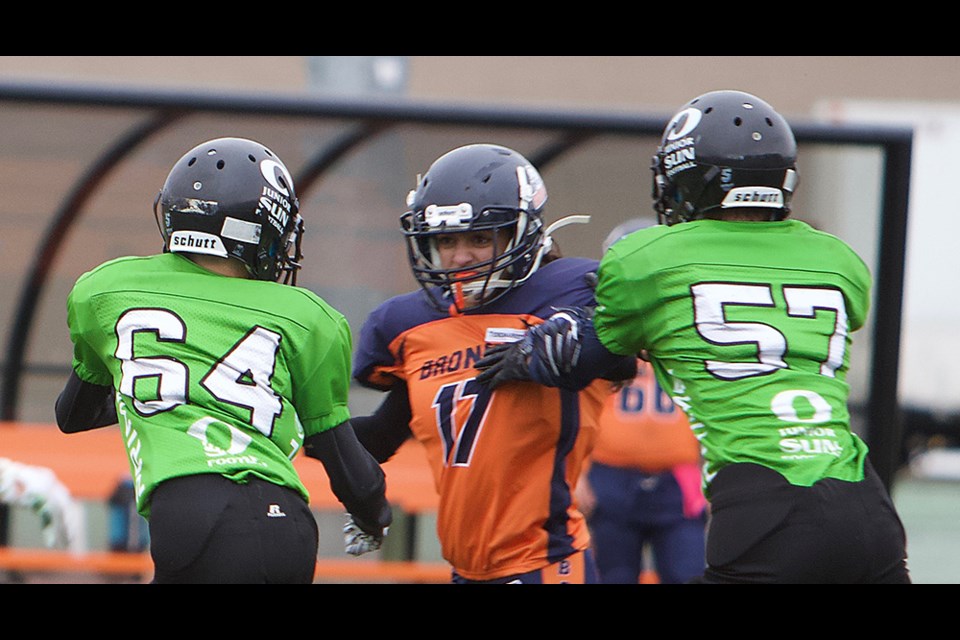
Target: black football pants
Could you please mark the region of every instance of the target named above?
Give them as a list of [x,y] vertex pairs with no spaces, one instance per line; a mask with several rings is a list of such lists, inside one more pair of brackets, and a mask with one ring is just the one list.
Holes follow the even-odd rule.
[[317,523],[307,504],[296,491],[253,477],[245,484],[239,484],[217,474],[203,474],[172,479],[161,483],[152,495],[149,523],[150,549],[155,566],[153,583],[295,583],[308,584],[313,581],[318,545]]
[[868,460],[864,480],[856,483],[824,478],[810,487],[793,486],[779,473],[757,464],[733,464],[721,470],[711,483],[711,511],[706,544],[707,569],[700,583],[744,583],[831,584],[910,583],[906,562],[905,531],[888,493]]

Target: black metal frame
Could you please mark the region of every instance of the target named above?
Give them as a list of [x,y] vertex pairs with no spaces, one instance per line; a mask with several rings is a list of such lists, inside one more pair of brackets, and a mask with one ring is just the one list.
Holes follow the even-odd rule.
[[[103,180],[135,149],[186,114],[225,113],[316,119],[342,119],[356,125],[319,151],[295,177],[301,197],[318,183],[328,170],[361,144],[393,127],[405,124],[436,126],[494,126],[557,132],[556,139],[528,157],[542,170],[552,161],[598,135],[658,137],[670,115],[663,114],[537,109],[429,103],[405,100],[344,99],[302,94],[260,94],[161,90],[85,84],[43,84],[23,82],[0,82],[0,104],[14,103],[144,109],[150,116],[124,134],[85,172],[63,202],[43,238],[22,289],[6,351],[0,400],[0,420],[16,420],[25,346],[28,342],[34,313],[50,265],[68,231],[82,213],[83,206]],[[836,125],[791,121],[798,143],[816,143],[877,146],[883,150],[884,164],[879,250],[875,278],[876,296],[872,362],[867,403],[867,438],[873,462],[888,489],[898,467],[903,436],[902,417],[897,391],[908,206],[913,130],[905,127]]]

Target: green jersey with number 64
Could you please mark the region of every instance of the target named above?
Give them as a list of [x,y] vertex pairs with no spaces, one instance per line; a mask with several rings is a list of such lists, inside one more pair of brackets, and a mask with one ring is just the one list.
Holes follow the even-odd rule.
[[624,355],[648,350],[660,383],[686,412],[704,455],[704,489],[720,469],[731,463],[756,463],[778,471],[793,485],[809,486],[826,476],[852,482],[862,479],[867,446],[850,428],[847,375],[851,332],[863,326],[870,302],[870,274],[864,263],[847,244],[800,221],[752,222],[700,220],[669,226],[654,226],[631,234],[610,248],[600,263],[595,326],[600,341],[613,353]]
[[216,473],[242,483],[252,475],[293,489],[310,499],[292,464],[306,437],[330,429],[349,419],[348,400],[352,338],[346,318],[309,290],[271,282],[222,276],[203,269],[182,255],[167,253],[155,256],[121,258],[105,263],[80,277],[68,297],[68,323],[74,347],[74,371],[84,381],[116,388],[119,425],[127,452],[141,514],[149,516],[149,495],[160,482],[177,476]]

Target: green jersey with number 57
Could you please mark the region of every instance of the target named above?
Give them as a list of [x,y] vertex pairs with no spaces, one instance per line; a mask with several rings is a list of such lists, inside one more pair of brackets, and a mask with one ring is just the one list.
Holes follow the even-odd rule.
[[272,282],[215,275],[179,254],[167,253],[149,257],[129,257],[110,261],[81,276],[68,297],[68,323],[74,347],[74,371],[84,381],[116,388],[119,425],[128,455],[140,513],[149,516],[149,496],[158,483],[170,478],[203,473],[218,473],[241,483],[252,475],[293,489],[310,499],[292,464],[306,437],[330,429],[349,419],[348,398],[352,341],[349,325],[341,314],[309,290]]
[[850,428],[847,375],[851,332],[863,326],[870,302],[870,274],[864,263],[847,244],[800,221],[748,222],[700,220],[669,226],[650,227],[629,235],[609,249],[600,264],[595,323],[598,338],[612,352],[623,355],[648,350],[661,385],[686,412],[704,453],[704,489],[720,469],[731,463],[756,463],[778,471],[792,484],[808,486],[825,477],[851,481],[862,479],[867,446]]

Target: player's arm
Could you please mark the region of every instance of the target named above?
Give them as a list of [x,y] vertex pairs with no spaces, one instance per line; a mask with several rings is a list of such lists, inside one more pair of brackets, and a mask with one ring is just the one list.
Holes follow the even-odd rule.
[[388,461],[412,435],[409,425],[412,418],[407,387],[404,382],[398,382],[390,390],[384,400],[374,413],[368,416],[352,417],[351,422],[361,444],[381,463]]
[[332,491],[350,514],[356,525],[366,533],[381,539],[392,520],[392,511],[385,495],[385,475],[377,462],[356,437],[351,421],[347,420],[335,427],[307,437],[304,442],[304,454],[322,462],[329,479]]
[[71,373],[55,404],[55,413],[58,426],[63,433],[76,433],[118,423],[116,411],[114,390],[112,386],[103,386],[84,381],[77,376],[75,372]]
[[636,375],[637,363],[635,356],[614,354],[601,343],[595,332],[590,309],[563,309],[542,323],[529,329],[520,341],[489,349],[474,366],[481,371],[476,380],[493,388],[512,380],[531,381],[548,386],[579,391],[598,378],[616,381],[632,379]]

